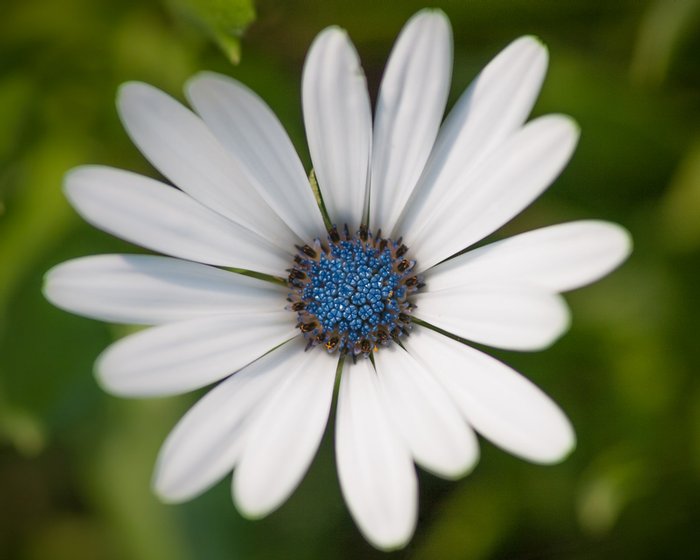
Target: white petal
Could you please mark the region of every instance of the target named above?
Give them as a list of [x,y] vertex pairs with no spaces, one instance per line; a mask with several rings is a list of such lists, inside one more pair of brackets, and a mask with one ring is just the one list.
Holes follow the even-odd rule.
[[548,292],[527,287],[507,285],[481,285],[452,288],[439,291],[421,293],[417,300],[416,316],[433,325],[465,339],[495,347],[516,350],[539,350],[552,344],[569,327],[569,315],[567,306],[560,296]]
[[276,311],[282,308],[288,290],[279,285],[200,264],[164,257],[141,255],[102,255],[75,259],[56,266],[46,273],[44,295],[56,306],[84,316],[110,322],[136,324],[158,324],[209,315]]
[[82,217],[92,224],[112,234],[147,248],[180,258],[222,266],[241,268],[281,276],[291,261],[291,254],[281,250],[257,235],[210,210],[180,191],[157,181],[129,172],[101,166],[84,166],[72,170],[65,177],[66,196]]
[[128,396],[158,396],[181,393],[207,385],[235,372],[296,334],[293,314],[287,311],[279,312],[212,316],[158,326],[129,336],[113,344],[97,359],[96,372],[105,389],[114,394]]
[[325,429],[329,414],[338,359],[318,349],[305,352],[302,340],[296,355],[290,359],[284,382],[280,383],[251,422],[242,456],[234,472],[232,489],[235,502],[241,512],[250,517],[263,517],[281,505],[295,489],[305,474],[317,450]]
[[320,236],[326,229],[303,167],[287,134],[278,119],[262,99],[244,85],[226,76],[207,72],[197,76],[188,83],[187,92],[192,105],[228,152],[248,172],[258,191],[269,205],[303,240],[309,241]]
[[406,442],[416,462],[431,472],[447,478],[456,478],[464,475],[475,465],[479,455],[477,440],[472,430],[468,427],[451,398],[423,365],[396,344],[374,354],[375,364],[382,394],[382,399],[398,430]]
[[290,341],[261,358],[221,383],[204,396],[179,422],[165,441],[159,454],[154,477],[154,487],[157,494],[166,502],[185,501],[201,493],[219,480],[232,469],[242,450],[249,416],[286,377],[289,361],[297,356],[300,350],[295,341]]
[[307,56],[303,73],[303,107],[305,127],[314,169],[326,208],[332,221],[339,226],[346,223],[352,232],[358,228],[364,216],[367,204],[369,164],[371,145],[371,112],[365,77],[357,54],[345,31],[334,26],[320,33],[314,41]]
[[422,10],[410,19],[397,39],[385,71],[378,96],[374,129],[371,180],[370,227],[374,232],[381,227],[387,234],[391,232],[426,163],[439,129],[449,92],[452,67],[452,36],[449,21],[442,11]]
[[345,369],[342,376],[338,404],[336,426],[336,458],[341,490],[350,511],[360,530],[368,541],[380,549],[390,550],[403,547],[411,537],[416,525],[418,501],[416,475],[410,454],[389,419],[383,407],[376,375],[369,360],[361,359],[355,364],[345,363]]
[[405,231],[405,239],[421,268],[426,269],[490,234],[520,212],[544,191],[562,170],[573,153],[578,137],[578,128],[570,118],[559,115],[548,115],[530,122],[508,140],[492,152],[473,172],[459,178],[459,187],[442,201],[418,227]]
[[425,170],[406,208],[406,213],[394,232],[395,237],[420,226],[458,185],[462,177],[471,170],[493,150],[523,124],[535,102],[545,75],[548,59],[546,48],[534,37],[523,37],[513,42],[489,63],[460,98],[443,125]]
[[437,265],[426,273],[426,282],[429,290],[434,291],[473,284],[494,283],[509,283],[535,286],[557,292],[568,291],[593,282],[607,274],[627,258],[631,250],[631,237],[625,229],[613,223],[593,220],[586,220],[551,226],[528,232],[478,248]]
[[532,383],[504,364],[472,348],[425,328],[416,328],[404,342],[408,352],[422,362],[436,377],[459,405],[463,414],[476,430],[497,445],[510,452],[533,462],[549,463],[561,460],[573,449],[575,442],[573,430],[568,420],[558,406]]
[[230,158],[222,146],[198,117],[165,93],[145,83],[131,82],[120,86],[117,103],[120,116],[130,137],[149,161],[173,183],[208,207],[255,232],[282,248],[287,247],[295,236],[256,191],[245,170],[234,160]]

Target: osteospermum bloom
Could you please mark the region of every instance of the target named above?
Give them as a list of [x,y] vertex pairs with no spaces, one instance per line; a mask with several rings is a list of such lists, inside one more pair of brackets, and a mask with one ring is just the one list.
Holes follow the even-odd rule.
[[374,118],[358,55],[343,29],[327,28],[313,41],[303,72],[303,112],[311,159],[323,205],[318,205],[302,165],[278,119],[258,96],[231,78],[204,72],[187,83],[186,94],[196,113],[149,85],[129,82],[120,89],[117,108],[128,133],[144,155],[174,186],[122,170],[98,166],[80,167],[67,174],[64,190],[73,206],[90,224],[166,256],[106,255],[81,258],[57,266],[47,274],[45,293],[56,306],[103,321],[154,326],[116,342],[97,359],[96,375],[105,389],[117,395],[143,397],[172,395],[218,383],[183,417],[162,446],[154,478],[155,492],[166,501],[185,501],[203,492],[233,470],[232,499],[243,514],[257,518],[273,511],[293,492],[313,459],[329,419],[337,374],[340,385],[335,420],[335,448],[341,491],[361,532],[377,548],[403,547],[414,532],[418,508],[415,464],[445,479],[460,477],[472,469],[478,458],[477,432],[506,451],[539,464],[559,461],[574,447],[574,432],[561,410],[535,386],[506,365],[458,339],[504,349],[527,351],[547,347],[566,330],[570,317],[560,293],[594,281],[617,266],[630,252],[626,230],[610,223],[587,220],[547,227],[463,252],[502,226],[544,191],[567,163],[577,142],[578,128],[567,116],[547,115],[526,123],[546,72],[547,50],[532,36],[515,40],[482,71],[442,123],[451,77],[452,52],[450,24],[440,11],[422,11],[408,22],[395,44],[380,87]]

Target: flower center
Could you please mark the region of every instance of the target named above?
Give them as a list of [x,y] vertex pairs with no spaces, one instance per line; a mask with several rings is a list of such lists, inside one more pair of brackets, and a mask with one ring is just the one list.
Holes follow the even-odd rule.
[[343,236],[334,228],[330,231],[326,244],[317,239],[313,243],[299,248],[288,278],[290,309],[298,314],[297,326],[308,340],[307,348],[322,344],[331,353],[337,350],[344,354],[368,356],[372,351],[408,333],[411,327],[411,312],[414,306],[407,298],[423,285],[418,277],[412,273],[416,262],[406,258],[407,248],[401,241],[382,238],[380,229],[375,237],[364,226],[354,235],[350,235],[346,225]]

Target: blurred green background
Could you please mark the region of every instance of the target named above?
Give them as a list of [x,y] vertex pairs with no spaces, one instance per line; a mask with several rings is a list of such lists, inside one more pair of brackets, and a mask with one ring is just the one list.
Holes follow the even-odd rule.
[[[149,491],[151,471],[161,440],[197,395],[140,401],[115,399],[99,390],[90,372],[96,354],[126,330],[70,315],[52,307],[40,295],[42,275],[50,266],[72,257],[98,253],[140,251],[84,224],[61,196],[63,172],[80,163],[107,164],[157,176],[127,139],[114,109],[115,88],[125,80],[145,80],[181,98],[182,83],[195,71],[209,69],[231,74],[261,94],[281,118],[308,166],[299,99],[301,68],[305,52],[315,34],[330,23],[347,27],[361,54],[374,97],[392,41],[407,18],[424,4],[412,1],[258,1],[254,8],[242,0],[3,0],[0,28],[0,558],[25,560],[343,558],[481,559],[700,558],[700,398],[698,330],[700,271],[700,5],[697,0],[480,0],[435,2],[452,20],[456,45],[451,104],[481,67],[513,38],[530,32],[540,36],[550,48],[551,66],[535,114],[558,111],[572,115],[582,126],[582,139],[573,161],[551,190],[497,236],[577,218],[599,217],[623,223],[635,237],[635,254],[611,277],[567,296],[573,310],[573,328],[553,348],[539,354],[498,353],[559,402],[577,427],[578,448],[562,465],[532,466],[484,443],[483,457],[472,476],[450,483],[420,472],[420,521],[409,548],[387,556],[365,544],[343,506],[336,477],[329,432],[307,478],[286,505],[263,521],[244,521],[230,503],[228,480],[184,506],[162,506]],[[239,45],[235,38],[253,20]]]

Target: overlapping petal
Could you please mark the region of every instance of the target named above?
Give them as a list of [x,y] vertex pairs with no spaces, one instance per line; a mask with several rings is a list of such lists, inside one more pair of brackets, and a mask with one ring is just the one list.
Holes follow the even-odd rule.
[[146,248],[176,257],[215,265],[240,268],[284,277],[292,254],[280,249],[256,234],[212,211],[176,189],[138,174],[102,166],[85,166],[74,169],[66,175],[64,186],[67,198],[85,220],[105,231]]
[[447,196],[456,189],[462,187],[461,178],[472,171],[482,160],[511,135],[524,123],[534,104],[541,87],[547,67],[548,57],[546,49],[536,38],[527,36],[514,41],[500,53],[486,66],[456,103],[442,127],[424,172],[405,208],[404,214],[393,231],[394,236],[402,235],[424,223]]
[[287,248],[294,235],[288,227],[260,196],[245,170],[236,160],[231,158],[204,123],[192,112],[163,92],[147,84],[136,82],[130,82],[121,86],[117,101],[118,110],[125,128],[134,142],[150,162],[165,176],[185,192],[208,207],[282,248]]
[[182,320],[209,315],[263,312],[280,310],[286,291],[282,286],[204,265],[172,258],[146,255],[100,255],[70,260],[55,267],[46,274],[44,295],[56,306],[84,316],[110,322],[149,325]]
[[413,534],[417,517],[417,479],[410,453],[389,418],[383,402],[375,372],[370,361],[363,358],[349,368],[346,364],[341,380],[336,422],[336,455],[338,474],[343,495],[352,515],[360,530],[368,541],[378,548],[389,550],[403,547]]
[[229,77],[207,72],[198,75],[188,83],[187,92],[189,99],[208,127],[227,150],[231,158],[235,158],[255,183],[256,190],[294,232],[302,239],[308,241],[320,236],[325,227],[306,175],[298,156],[287,134],[278,119],[261,98],[241,83]]
[[474,466],[479,456],[478,445],[474,434],[464,421],[451,397],[425,368],[401,347],[393,345],[374,354],[376,368],[384,406],[417,463],[433,473],[448,478],[456,478],[465,474]]
[[153,483],[156,493],[163,499],[169,502],[185,501],[196,496],[221,479],[231,470],[241,454],[251,414],[286,377],[290,364],[300,356],[298,345],[292,340],[269,353],[219,384],[196,403],[174,428],[162,446],[156,466]]
[[527,460],[540,463],[549,463],[559,461],[571,451],[575,444],[575,438],[571,424],[557,405],[529,381],[501,362],[468,346],[425,328],[416,329],[405,341],[406,350],[424,365],[441,383],[458,404],[463,415],[477,431],[500,447]]
[[232,490],[234,500],[240,511],[251,517],[262,517],[280,506],[295,489],[308,469],[322,438],[329,414],[334,385],[337,361],[322,351],[303,352],[304,341],[296,340],[288,345],[296,347],[296,354],[288,359],[285,379],[276,386],[256,412],[246,435],[246,442],[239,462],[234,473]]
[[524,209],[546,189],[562,170],[573,153],[579,135],[577,126],[570,118],[560,115],[548,115],[529,122],[496,148],[478,165],[472,170],[467,170],[455,179],[457,185],[453,192],[447,193],[441,201],[433,206],[431,213],[423,215],[419,222],[410,223],[404,222],[406,243],[411,247],[412,253],[423,269],[427,269],[480,240],[500,227]]

